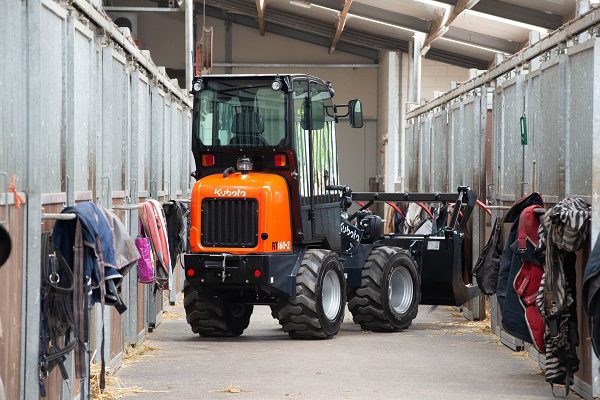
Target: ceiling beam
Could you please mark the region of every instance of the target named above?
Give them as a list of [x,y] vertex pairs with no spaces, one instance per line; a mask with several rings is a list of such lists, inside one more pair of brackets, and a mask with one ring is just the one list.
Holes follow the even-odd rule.
[[480,0],[457,0],[456,5],[445,11],[439,10],[435,20],[434,20],[421,49],[421,55],[425,56],[434,41],[443,36],[449,29],[454,20],[464,12],[477,4]]
[[265,32],[265,12],[268,0],[256,0],[256,4],[258,19],[259,32],[261,36],[264,36]]
[[[334,33],[334,28],[329,23],[297,14],[281,11],[271,7],[269,13],[265,15],[266,31],[272,33],[324,47],[329,48],[331,43],[330,39]],[[389,49],[406,52],[408,48],[408,42],[397,38],[346,28],[336,47],[337,50],[367,58],[377,62],[379,57],[379,50]],[[247,3],[234,0],[207,0],[206,15],[223,20],[229,19],[233,23],[257,29],[254,6],[246,7]],[[466,56],[439,49],[431,49],[426,58],[466,68],[486,69],[490,61]],[[357,6],[362,3],[354,3],[352,9]]]
[[329,49],[329,53],[333,53],[340,38],[344,29],[346,23],[349,10],[353,0],[345,0],[343,8],[338,17],[336,31],[332,39],[330,48]]
[[[552,30],[556,30],[563,25],[563,16],[530,8],[524,6],[507,3],[497,0],[480,0],[471,10],[476,11],[486,14],[544,28]],[[434,1],[455,6],[458,0],[436,0]]]
[[473,10],[507,19],[545,28],[551,30],[555,30],[561,27],[563,23],[563,19],[562,16],[524,7],[502,2],[495,0],[483,0],[475,6]]
[[[406,28],[410,30],[428,33],[432,22],[426,20],[397,12],[373,6],[363,3],[355,2],[352,7],[352,14],[368,18],[398,25]],[[321,6],[341,11],[339,0],[311,0],[311,3]]]
[[434,18],[433,18],[431,27],[424,40],[420,51],[422,56],[426,55],[431,46],[431,43],[448,31],[448,25],[446,24],[450,17],[452,13],[451,9],[436,9]]
[[[271,19],[265,27],[265,31],[319,46],[329,48],[330,44],[331,30],[329,27],[321,33],[316,29],[311,29],[313,24],[307,29],[294,28],[288,24],[276,24]],[[217,19],[224,20],[228,18],[233,23],[257,29],[256,20],[248,15],[236,14],[227,14],[225,10],[215,7],[206,5],[206,15]],[[378,50],[352,43],[339,42],[337,46],[337,50],[341,51],[370,59],[376,62],[378,61],[379,54]]]
[[522,47],[521,43],[500,38],[484,34],[477,33],[456,27],[450,26],[448,30],[444,35],[444,38],[467,43],[495,50],[509,54],[513,54],[519,51]]
[[[433,25],[430,21],[407,15],[398,12],[380,8],[362,3],[354,2],[352,6],[352,11],[350,14],[368,18],[404,28],[416,32],[420,32],[427,33],[431,31]],[[520,49],[519,44],[505,39],[493,37],[485,34],[465,30],[450,26],[448,30],[444,36],[459,42],[463,42],[489,48],[504,53],[512,54]],[[339,0],[311,0],[311,3],[330,8],[340,11],[340,4]],[[439,2],[455,5],[456,0],[444,0]]]

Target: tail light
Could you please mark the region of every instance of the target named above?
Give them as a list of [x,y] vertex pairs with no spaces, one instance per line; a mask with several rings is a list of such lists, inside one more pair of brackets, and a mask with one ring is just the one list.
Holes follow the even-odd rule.
[[274,159],[274,163],[275,167],[285,167],[287,164],[287,158],[285,154],[275,154]]
[[207,167],[211,167],[215,165],[215,156],[210,154],[206,154],[201,156],[202,162],[202,166]]

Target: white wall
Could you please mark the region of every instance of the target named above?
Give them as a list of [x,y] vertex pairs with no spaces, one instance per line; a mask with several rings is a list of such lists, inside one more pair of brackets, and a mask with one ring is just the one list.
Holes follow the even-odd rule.
[[[450,81],[464,82],[468,80],[468,69],[439,62],[423,58],[422,63],[421,90],[421,100],[431,101],[434,98],[434,91],[438,91],[445,92],[450,90]],[[402,60],[402,71],[403,77],[402,82],[403,104],[405,103],[408,83],[408,55],[403,53]]]

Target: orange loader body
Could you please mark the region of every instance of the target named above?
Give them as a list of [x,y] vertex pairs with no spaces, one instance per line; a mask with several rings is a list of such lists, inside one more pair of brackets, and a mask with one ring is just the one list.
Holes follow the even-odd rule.
[[[192,252],[205,253],[255,254],[260,253],[292,253],[292,236],[289,193],[288,186],[284,178],[278,175],[270,173],[251,172],[245,173],[235,172],[226,177],[222,174],[214,174],[205,177],[196,182],[192,190],[191,209],[190,247]],[[258,200],[258,237],[255,247],[216,247],[203,245],[201,228],[202,224],[202,207],[206,199],[242,199],[246,198]],[[236,224],[242,221],[228,221],[228,226],[220,226],[219,229],[226,230],[236,229]]]

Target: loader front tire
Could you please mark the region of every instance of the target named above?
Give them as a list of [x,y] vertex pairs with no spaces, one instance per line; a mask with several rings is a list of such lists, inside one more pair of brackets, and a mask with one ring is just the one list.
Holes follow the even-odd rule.
[[189,285],[184,286],[184,306],[186,313],[186,318],[188,323],[191,327],[193,332],[199,334],[204,337],[233,337],[240,336],[249,324],[250,318],[253,311],[253,306],[234,301],[235,300],[208,288],[196,289]]
[[337,334],[344,317],[346,297],[345,281],[343,267],[335,253],[329,250],[311,249],[306,251],[301,263],[296,279],[296,298],[282,301],[281,306],[277,311],[277,317],[284,330],[291,338],[312,339],[324,339],[333,337]]
[[360,325],[362,329],[379,332],[387,332],[400,331],[409,327],[417,314],[421,296],[420,283],[420,276],[417,265],[410,253],[397,247],[384,246],[373,249],[362,269],[361,287],[350,291],[348,295],[348,307],[353,316],[354,322]]

